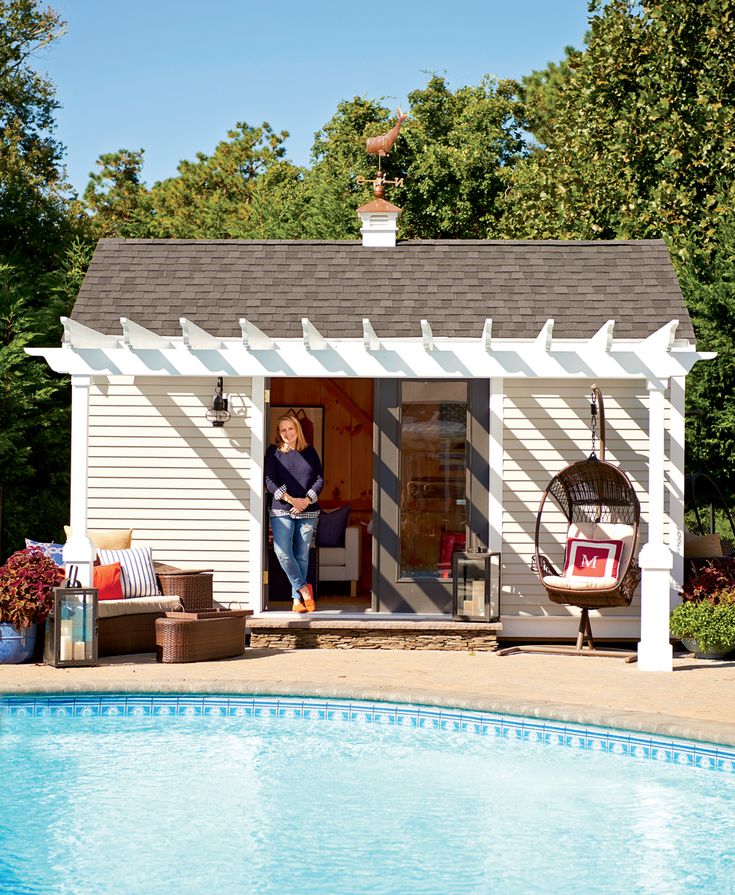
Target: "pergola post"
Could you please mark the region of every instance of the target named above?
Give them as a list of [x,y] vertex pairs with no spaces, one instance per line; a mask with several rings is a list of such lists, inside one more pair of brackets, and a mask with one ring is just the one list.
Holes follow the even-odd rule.
[[64,546],[63,557],[67,571],[72,564],[78,567],[78,578],[82,586],[92,586],[92,570],[95,552],[92,544],[87,535],[89,412],[89,397],[91,377],[87,375],[72,375],[71,430],[70,520],[71,534]]
[[671,551],[664,543],[665,419],[665,381],[648,380],[649,402],[649,423],[648,540],[639,553],[639,563],[642,572],[641,591],[641,637],[638,647],[638,668],[642,671],[673,671],[673,652],[669,637],[670,581],[673,559]]

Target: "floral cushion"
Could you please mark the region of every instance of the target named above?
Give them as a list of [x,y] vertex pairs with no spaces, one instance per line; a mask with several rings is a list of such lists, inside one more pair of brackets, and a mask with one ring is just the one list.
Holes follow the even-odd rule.
[[64,568],[63,555],[63,545],[52,542],[39,542],[25,538],[25,547],[35,546],[41,548],[44,554],[50,558],[57,565]]

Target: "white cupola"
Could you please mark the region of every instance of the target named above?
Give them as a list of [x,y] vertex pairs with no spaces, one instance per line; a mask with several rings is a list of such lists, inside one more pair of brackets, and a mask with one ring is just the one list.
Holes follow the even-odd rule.
[[397,221],[402,209],[381,198],[377,198],[369,203],[357,209],[357,213],[362,223],[361,231],[363,247],[395,247],[396,243]]

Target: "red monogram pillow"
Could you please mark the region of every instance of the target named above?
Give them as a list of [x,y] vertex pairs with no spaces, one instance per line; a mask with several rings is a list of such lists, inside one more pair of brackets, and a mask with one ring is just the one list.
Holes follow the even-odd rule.
[[617,578],[619,563],[624,543],[620,540],[588,540],[571,538],[567,542],[567,548],[563,576],[570,578],[576,577],[595,578]]

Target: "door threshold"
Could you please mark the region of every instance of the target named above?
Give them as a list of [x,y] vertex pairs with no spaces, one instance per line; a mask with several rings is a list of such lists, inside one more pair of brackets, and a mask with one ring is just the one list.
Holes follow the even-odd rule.
[[265,610],[259,613],[255,613],[251,618],[269,619],[318,620],[325,621],[332,620],[363,621],[367,622],[384,621],[410,621],[423,622],[452,621],[451,615],[440,613],[403,613],[344,610],[319,610],[312,613],[297,613],[290,610]]

